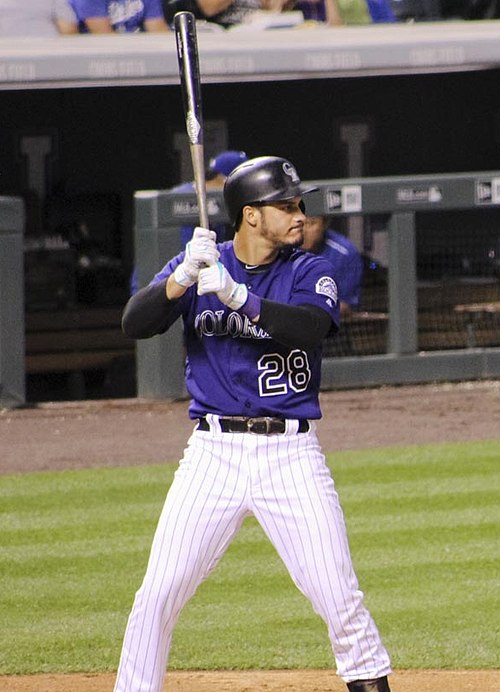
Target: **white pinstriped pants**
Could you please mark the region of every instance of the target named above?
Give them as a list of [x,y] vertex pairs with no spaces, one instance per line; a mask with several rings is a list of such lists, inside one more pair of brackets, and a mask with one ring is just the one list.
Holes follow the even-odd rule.
[[288,421],[285,434],[268,436],[249,433],[221,433],[216,417],[210,416],[211,432],[193,432],[170,489],[157,527],[144,580],[136,595],[125,633],[115,692],[161,692],[174,627],[182,608],[221,558],[246,516],[254,515],[281,557],[295,583],[311,602],[314,609],[326,622],[340,677],[347,682],[381,677],[391,672],[389,658],[373,621],[363,602],[351,561],[343,515],[333,481],[316,437],[313,424],[310,433],[296,433],[297,421]]

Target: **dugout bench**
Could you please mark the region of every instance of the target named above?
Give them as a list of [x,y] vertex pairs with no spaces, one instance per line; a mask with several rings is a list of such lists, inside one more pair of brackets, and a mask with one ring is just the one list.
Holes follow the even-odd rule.
[[500,301],[492,301],[494,302],[459,304],[453,308],[457,314],[463,317],[465,321],[467,336],[467,347],[474,348],[488,340],[495,340],[500,330]]
[[25,220],[24,203],[21,198],[0,197],[0,408],[10,408],[24,404],[26,396],[26,376],[33,374],[63,374],[67,377],[69,398],[85,398],[84,373],[91,371],[106,370],[122,359],[134,357],[135,342],[124,336],[121,330],[121,307],[102,307],[76,306],[63,309],[45,309],[25,313],[24,270],[24,230]]
[[92,371],[106,371],[119,361],[133,356],[135,349],[135,341],[125,336],[121,329],[122,307],[90,307],[86,306],[60,310],[26,313],[25,328],[25,369],[27,375],[53,373],[66,375],[69,399],[84,399],[86,395],[85,373]]

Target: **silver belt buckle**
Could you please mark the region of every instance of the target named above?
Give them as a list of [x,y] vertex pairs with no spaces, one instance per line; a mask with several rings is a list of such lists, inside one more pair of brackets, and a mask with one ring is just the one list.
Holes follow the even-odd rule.
[[248,418],[246,422],[247,427],[247,431],[250,433],[254,433],[254,426],[257,422],[255,418]]
[[[256,434],[264,434],[268,435],[271,431],[271,425],[272,419],[269,417],[262,417],[258,418],[249,418],[247,421],[247,428],[248,432]],[[264,424],[265,430],[263,431],[257,431],[253,429],[257,425],[261,425]]]
[[[255,426],[262,422],[263,419],[253,418],[247,418],[246,425],[247,423],[247,431],[251,433],[253,433],[257,435],[262,434],[255,430]],[[267,424],[266,426],[266,434],[268,429]]]

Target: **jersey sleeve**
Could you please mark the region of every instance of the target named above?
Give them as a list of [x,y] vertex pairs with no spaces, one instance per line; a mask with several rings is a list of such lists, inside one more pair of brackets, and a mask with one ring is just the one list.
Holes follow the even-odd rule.
[[307,253],[302,253],[295,261],[293,265],[294,277],[294,283],[292,296],[290,304],[295,305],[313,305],[326,311],[334,324],[338,327],[340,323],[340,315],[338,291],[331,264],[323,258]]
[[149,283],[152,285],[167,280],[171,274],[175,271],[176,267],[183,261],[185,252],[183,251],[171,259],[153,278]]

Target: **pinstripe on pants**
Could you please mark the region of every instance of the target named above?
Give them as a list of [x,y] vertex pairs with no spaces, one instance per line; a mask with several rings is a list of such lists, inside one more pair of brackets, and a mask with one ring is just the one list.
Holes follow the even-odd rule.
[[247,516],[255,516],[284,562],[297,586],[309,599],[314,609],[326,622],[336,661],[338,674],[346,681],[381,677],[391,672],[389,658],[373,621],[363,602],[351,561],[342,511],[334,485],[316,436],[313,423],[310,433],[295,434],[295,422],[288,423],[286,434],[265,436],[248,433],[219,433],[216,417],[209,417],[212,423],[210,432],[193,432],[170,489],[157,527],[144,580],[136,596],[126,629],[115,692],[161,692],[174,627],[183,606],[214,568]]

